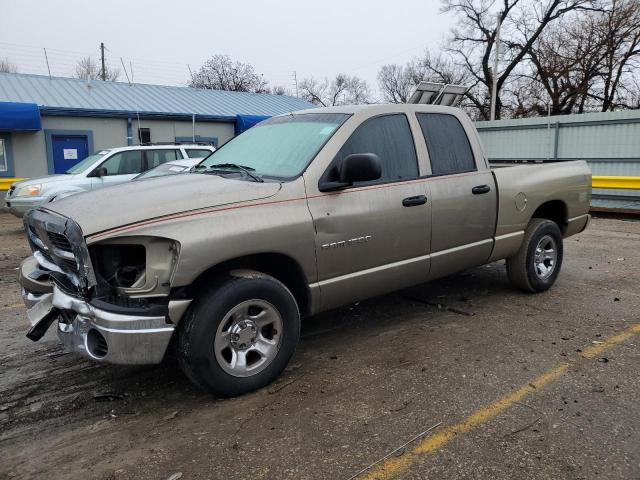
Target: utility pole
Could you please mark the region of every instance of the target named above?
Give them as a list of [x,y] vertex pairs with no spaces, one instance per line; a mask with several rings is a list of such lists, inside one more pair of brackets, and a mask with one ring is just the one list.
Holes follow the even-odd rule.
[[496,113],[497,95],[498,71],[498,66],[500,54],[500,41],[501,19],[502,12],[499,12],[497,19],[497,25],[495,41],[495,48],[494,63],[492,71],[492,84],[491,105],[490,120],[495,120]]
[[105,53],[104,55],[105,48],[104,43],[101,42],[100,46],[101,54],[101,76],[103,81],[106,81],[106,77],[105,58]]
[[295,92],[297,98],[299,96],[298,91],[298,90],[297,71],[294,70],[293,73],[293,78],[295,86]]

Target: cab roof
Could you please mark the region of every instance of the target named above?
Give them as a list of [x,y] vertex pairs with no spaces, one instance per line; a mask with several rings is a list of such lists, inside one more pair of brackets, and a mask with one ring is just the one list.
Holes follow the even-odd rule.
[[405,113],[418,112],[449,113],[461,113],[459,108],[436,105],[420,104],[368,104],[366,105],[351,105],[324,107],[300,110],[290,113],[295,114],[320,113],[330,113],[355,114],[362,113],[366,115],[371,115],[395,112],[407,112]]

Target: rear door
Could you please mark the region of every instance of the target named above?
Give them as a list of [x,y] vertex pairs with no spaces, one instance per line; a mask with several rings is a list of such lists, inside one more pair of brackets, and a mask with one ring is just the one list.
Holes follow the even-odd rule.
[[178,149],[147,149],[149,150],[144,150],[145,162],[143,166],[143,171],[149,170],[167,162],[182,159],[182,152]]
[[366,119],[349,137],[330,164],[328,171],[350,154],[359,153],[374,153],[380,157],[382,164],[382,179],[370,182],[362,182],[343,190],[310,196],[308,203],[316,233],[316,251],[319,282],[323,308],[329,308],[359,299],[394,290],[426,280],[429,266],[430,205],[427,201],[426,182],[421,179],[415,145],[408,118],[405,114],[389,114]]
[[493,177],[481,156],[475,156],[464,128],[459,119],[455,115],[440,113],[416,113],[426,143],[432,170],[432,174],[429,181],[432,205],[431,256],[431,267],[430,278],[435,278],[486,262],[490,255],[493,245],[497,208],[497,194]]

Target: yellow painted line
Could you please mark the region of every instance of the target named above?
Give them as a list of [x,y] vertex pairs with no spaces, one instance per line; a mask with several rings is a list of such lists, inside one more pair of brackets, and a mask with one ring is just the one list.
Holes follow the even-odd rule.
[[24,180],[24,178],[0,178],[0,190],[8,190],[13,183],[19,181]]
[[640,189],[640,177],[626,176],[592,176],[592,187],[595,188],[622,189]]
[[581,355],[586,358],[591,359],[602,354],[609,349],[623,342],[637,334],[640,334],[640,324],[636,324],[620,333],[604,340],[600,343],[595,344],[583,349]]
[[[468,432],[474,428],[484,424],[526,397],[556,380],[566,373],[572,363],[563,363],[549,370],[528,383],[501,397],[489,405],[475,412],[457,424],[451,425],[420,441],[413,449],[409,450],[401,457],[392,457],[377,466],[365,474],[359,477],[362,480],[387,480],[395,477],[408,470],[419,458],[440,448],[460,434]],[[620,333],[606,339],[599,343],[583,349],[582,357],[592,359],[611,348],[640,333],[640,324],[636,324]]]

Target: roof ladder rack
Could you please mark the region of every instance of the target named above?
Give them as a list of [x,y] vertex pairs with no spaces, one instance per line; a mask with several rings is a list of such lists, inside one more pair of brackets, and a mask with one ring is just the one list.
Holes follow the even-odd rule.
[[461,85],[450,84],[422,81],[417,85],[416,89],[409,99],[407,103],[412,104],[425,104],[434,105],[453,106],[457,105],[468,91],[470,87],[466,87]]

